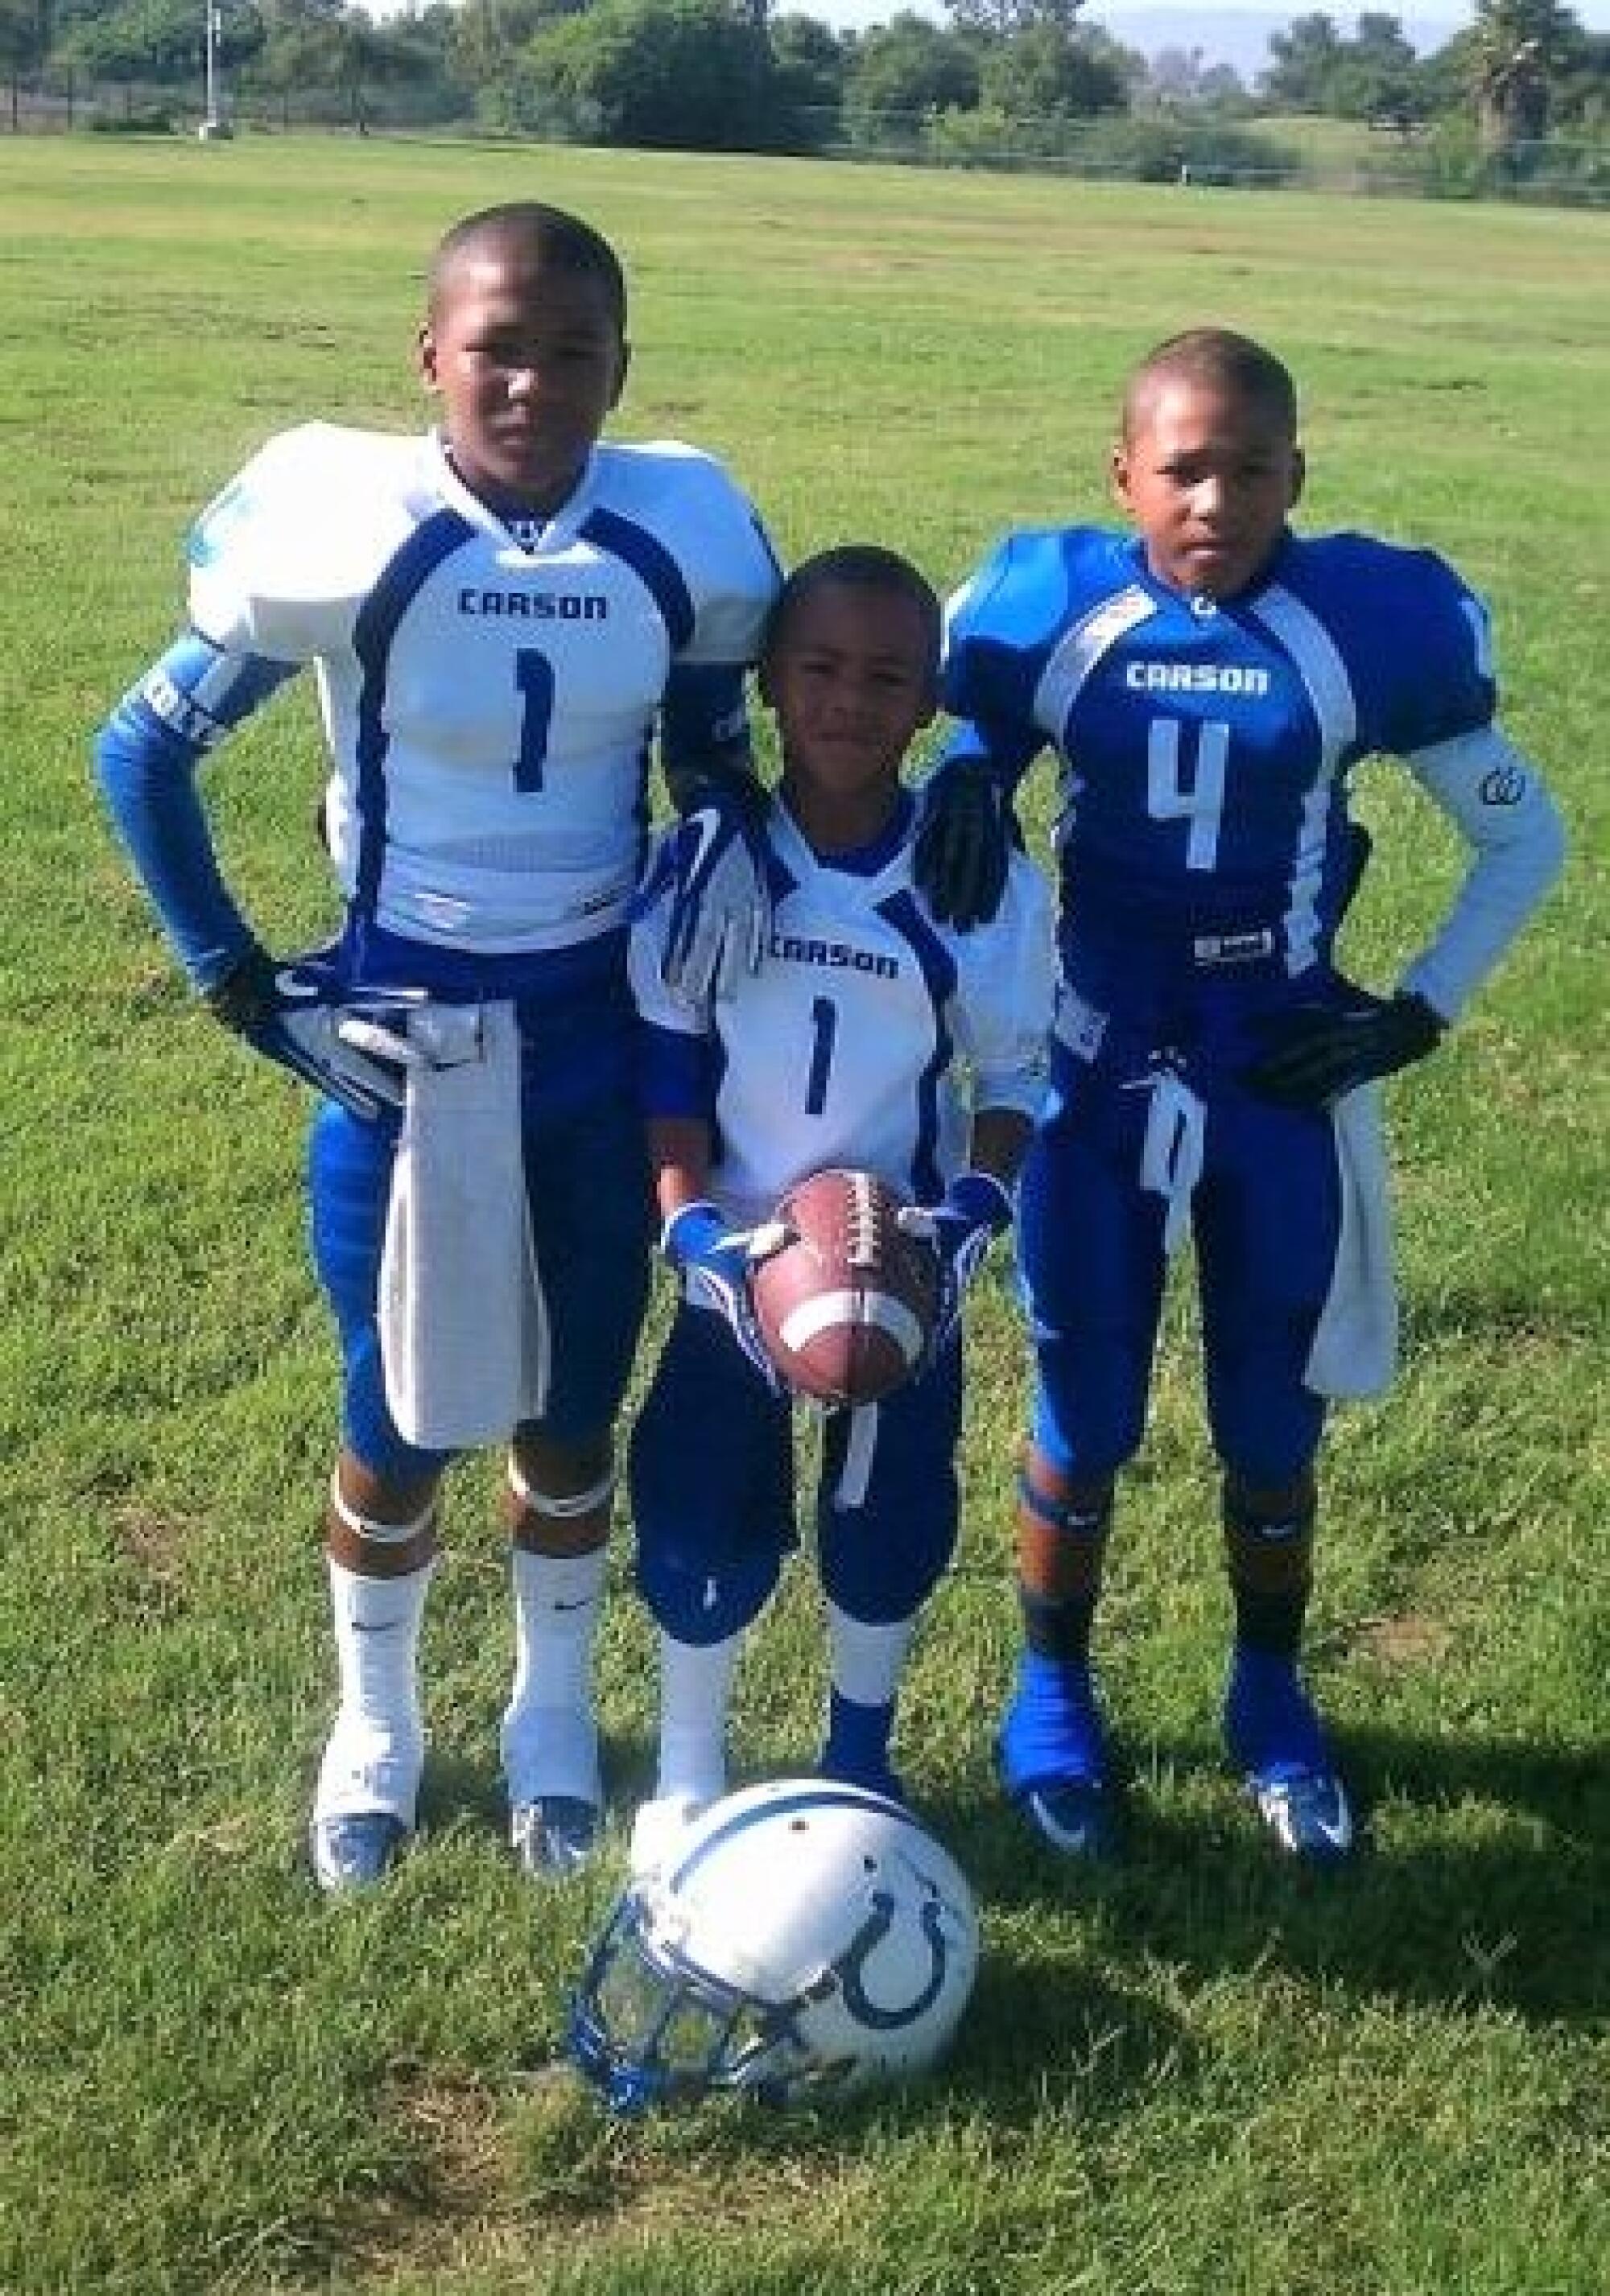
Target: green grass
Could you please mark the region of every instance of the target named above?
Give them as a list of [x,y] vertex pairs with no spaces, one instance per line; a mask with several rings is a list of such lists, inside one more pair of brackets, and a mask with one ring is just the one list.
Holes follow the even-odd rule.
[[[1606,1722],[1606,804],[1600,684],[1610,585],[1609,229],[1594,217],[617,155],[278,143],[109,148],[71,140],[2,143],[4,837],[0,1726],[0,2288],[136,2296],[308,2289],[491,2296],[536,2290],[862,2296],[1598,2296],[1610,2239]],[[1039,1863],[997,1804],[986,1742],[1014,1647],[1006,1544],[1023,1346],[998,1278],[975,1317],[965,1550],[919,1645],[899,1750],[913,1786],[984,1902],[985,1965],[957,2053],[931,2087],[817,2120],[711,2111],[624,2129],[604,2122],[555,2062],[563,1994],[620,1866],[537,1898],[502,1853],[493,1752],[509,1633],[489,1460],[460,1472],[425,1644],[434,1748],[425,1842],[376,1901],[327,1909],[298,1867],[298,1836],[331,1688],[316,1519],[333,1431],[333,1350],[301,1256],[299,1103],[186,1006],[101,821],[85,765],[91,728],[173,625],[184,521],[268,430],[308,414],[409,426],[420,414],[407,352],[428,244],[459,211],[521,193],[559,197],[617,235],[633,272],[637,358],[622,430],[690,437],[730,456],[791,554],[857,535],[897,542],[949,583],[1009,521],[1101,515],[1110,410],[1125,366],[1161,332],[1212,317],[1269,335],[1305,381],[1313,525],[1359,524],[1441,546],[1493,595],[1513,729],[1561,791],[1575,842],[1568,881],[1466,1029],[1393,1099],[1409,1351],[1394,1397],[1338,1419],[1330,1454],[1315,1671],[1374,1817],[1374,1854],[1324,1887],[1272,1865],[1219,1763],[1214,1719],[1226,1624],[1188,1305],[1175,1302],[1150,1443],[1127,1485],[1103,1653],[1140,1784],[1132,1859],[1098,1882]],[[211,772],[219,833],[264,931],[291,946],[329,918],[307,827],[320,767],[308,702],[283,702]],[[1363,781],[1380,845],[1351,950],[1364,978],[1387,979],[1448,899],[1458,856],[1401,775]],[[808,1574],[796,1569],[741,1678],[736,1755],[746,1773],[797,1767],[813,1748],[822,1655]],[[648,1643],[620,1563],[603,1658],[602,1700],[622,1810],[645,1773]]]

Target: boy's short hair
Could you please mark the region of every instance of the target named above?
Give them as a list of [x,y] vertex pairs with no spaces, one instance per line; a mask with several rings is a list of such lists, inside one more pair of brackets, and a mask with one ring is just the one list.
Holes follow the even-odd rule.
[[556,267],[596,278],[604,289],[621,334],[626,332],[628,296],[623,266],[611,244],[598,231],[573,214],[542,201],[518,201],[487,208],[463,217],[444,234],[433,255],[428,279],[428,308],[434,316],[451,275],[468,251],[523,242]]
[[918,569],[901,554],[873,544],[852,544],[828,549],[804,561],[787,575],[768,615],[760,640],[760,659],[764,664],[782,643],[794,609],[820,589],[834,586],[875,590],[906,596],[916,607],[927,643],[931,672],[937,677],[943,640],[943,611],[937,593]]
[[1179,332],[1154,346],[1130,374],[1122,402],[1122,430],[1126,439],[1133,436],[1145,405],[1160,384],[1176,380],[1202,384],[1249,399],[1265,407],[1295,437],[1298,425],[1297,390],[1290,371],[1276,355],[1250,337],[1228,329],[1203,327]]

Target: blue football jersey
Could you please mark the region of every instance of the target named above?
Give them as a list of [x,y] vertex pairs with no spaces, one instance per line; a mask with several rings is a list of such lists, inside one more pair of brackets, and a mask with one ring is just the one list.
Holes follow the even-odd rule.
[[1013,780],[1047,743],[1061,760],[1056,844],[1066,915],[1080,928],[1249,937],[1297,973],[1326,954],[1344,893],[1348,770],[1372,751],[1409,758],[1490,724],[1495,701],[1485,609],[1440,557],[1351,534],[1286,538],[1255,588],[1226,602],[1181,596],[1152,577],[1138,538],[1105,529],[1019,532],[1007,538],[950,604],[944,705],[961,722],[952,749],[988,756]]

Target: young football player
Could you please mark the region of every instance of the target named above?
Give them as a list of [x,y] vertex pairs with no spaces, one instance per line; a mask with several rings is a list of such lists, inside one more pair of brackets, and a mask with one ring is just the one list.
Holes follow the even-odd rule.
[[[1277,1843],[1302,1857],[1339,1858],[1354,1841],[1347,1792],[1298,1666],[1316,1526],[1315,1465],[1328,1397],[1377,1391],[1391,1377],[1395,1324],[1375,1082],[1431,1053],[1533,910],[1561,866],[1561,823],[1536,772],[1496,728],[1489,621],[1481,603],[1438,556],[1349,533],[1300,539],[1287,526],[1304,478],[1293,380],[1269,351],[1236,333],[1204,328],[1162,343],[1129,381],[1112,477],[1135,532],[1076,528],[1012,534],[953,602],[943,698],[962,723],[926,791],[916,869],[939,914],[961,927],[990,916],[1008,862],[1012,791],[1047,744],[1060,761],[1061,976],[1047,1108],[1022,1179],[1021,1254],[1038,1376],[1016,1529],[1023,1651],[998,1745],[1005,1787],[1056,1850],[1097,1856],[1113,1846],[1113,1775],[1089,1662],[1117,1473],[1141,1442],[1168,1250],[1195,1235],[1209,1423],[1222,1470],[1222,1519],[1235,1626],[1222,1718],[1227,1745]],[[1365,849],[1349,819],[1349,771],[1375,751],[1394,754],[1467,840],[1474,857],[1449,916],[1389,994],[1368,995],[1336,971],[1333,942]]]
[[1026,858],[1011,857],[996,917],[965,936],[937,923],[911,882],[912,799],[899,779],[906,750],[934,714],[941,626],[938,598],[906,560],[859,545],[817,556],[791,574],[767,624],[759,687],[778,726],[784,772],[766,826],[774,906],[768,961],[727,1002],[694,1015],[663,989],[666,904],[654,903],[633,931],[632,969],[645,1024],[645,1085],[665,1255],[682,1281],[682,1300],[629,1445],[639,1588],[660,1628],[661,1695],[657,1780],[633,1830],[634,1865],[653,1866],[693,1816],[726,1789],[727,1702],[743,1636],[771,1595],[795,1530],[791,1402],[770,1368],[753,1322],[746,1283],[751,1237],[794,1181],[831,1165],[874,1170],[908,1198],[941,1256],[943,1308],[919,1374],[880,1404],[827,1415],[816,1505],[816,1551],[829,1624],[831,1690],[821,1773],[899,1798],[889,1751],[896,1694],[918,1611],[945,1570],[957,1537],[961,1294],[992,1239],[1010,1226],[1014,1178],[1041,1091],[1054,964],[1048,887]]
[[[645,776],[653,734],[683,826],[671,838],[667,980],[701,999],[759,959],[766,915],[743,683],[778,574],[749,504],[717,462],[683,445],[600,442],[628,373],[627,292],[616,253],[587,223],[540,203],[477,212],[448,232],[432,262],[417,363],[440,424],[422,439],[311,424],[273,438],[202,513],[189,537],[190,626],[117,707],[97,742],[98,773],[113,816],[187,976],[215,1018],[321,1093],[309,1152],[313,1250],[343,1349],[344,1411],[326,1523],[341,1700],[314,1797],[309,1846],[319,1882],[336,1892],[375,1882],[414,1829],[424,1743],[415,1662],[445,1466],[465,1444],[511,1438],[508,1493],[518,1661],[502,1734],[514,1851],[530,1870],[566,1870],[588,1851],[602,1792],[589,1676],[612,1492],[612,1434],[646,1300],[651,1216],[643,1136],[629,1086],[636,1025],[626,967],[627,910],[645,858]],[[324,833],[346,913],[337,939],[304,956],[271,958],[222,875],[195,783],[206,754],[303,666],[314,667],[330,757]]]

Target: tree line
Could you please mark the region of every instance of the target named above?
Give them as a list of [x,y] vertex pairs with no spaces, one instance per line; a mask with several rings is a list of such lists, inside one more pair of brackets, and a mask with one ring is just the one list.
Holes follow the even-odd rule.
[[[377,111],[423,122],[472,121],[486,130],[642,147],[809,152],[844,146],[958,160],[1005,153],[1030,161],[1109,143],[1132,163],[1113,172],[1184,173],[1189,151],[1207,148],[1228,164],[1270,150],[1245,135],[1262,116],[1309,113],[1369,122],[1409,138],[1440,125],[1466,135],[1488,159],[1514,165],[1550,135],[1577,136],[1603,154],[1610,125],[1610,36],[1590,34],[1561,0],[1479,0],[1474,23],[1433,54],[1418,55],[1396,15],[1366,11],[1350,29],[1322,11],[1300,14],[1270,38],[1268,65],[1250,87],[1231,69],[1177,48],[1146,60],[1085,17],[1086,0],[946,0],[944,22],[906,12],[862,32],[839,32],[806,12],[772,13],[765,0],[463,0],[381,21],[345,0],[0,0],[0,58],[12,79],[50,73],[183,96],[196,87],[209,4],[219,81],[238,97],[328,98],[358,127]],[[1181,139],[1212,128],[1207,146]]]

